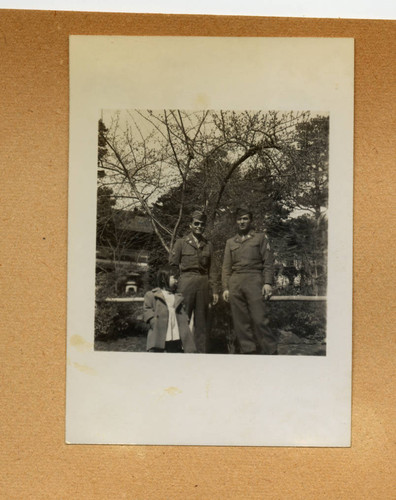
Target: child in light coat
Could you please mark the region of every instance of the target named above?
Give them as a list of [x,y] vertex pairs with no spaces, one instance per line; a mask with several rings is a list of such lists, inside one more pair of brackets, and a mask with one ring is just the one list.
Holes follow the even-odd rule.
[[174,293],[177,285],[177,280],[172,274],[170,267],[164,267],[157,272],[157,287],[145,294],[144,301],[144,320],[150,327],[147,338],[147,352],[178,352],[193,353],[197,352],[193,336],[189,327],[188,317],[185,311],[183,301],[183,296],[179,293]]

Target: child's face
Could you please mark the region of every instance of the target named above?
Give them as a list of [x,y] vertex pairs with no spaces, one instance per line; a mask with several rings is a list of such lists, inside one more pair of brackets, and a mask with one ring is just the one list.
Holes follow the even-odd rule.
[[176,277],[174,276],[170,276],[169,283],[170,288],[171,290],[175,290],[177,286],[178,281]]

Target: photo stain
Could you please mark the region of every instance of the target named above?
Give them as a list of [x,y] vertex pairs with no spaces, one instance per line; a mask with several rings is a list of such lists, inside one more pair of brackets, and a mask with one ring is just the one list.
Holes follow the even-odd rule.
[[146,458],[146,452],[144,448],[140,447],[135,447],[134,451],[136,456],[139,458],[144,459]]
[[76,362],[73,362],[73,366],[80,371],[87,374],[91,375],[95,375],[98,373],[94,369],[84,365],[82,365]]
[[169,395],[173,395],[172,396],[182,393],[182,391],[176,387],[171,386],[163,390]]
[[200,93],[196,95],[195,101],[195,105],[199,108],[200,108],[204,109],[209,108],[209,100],[207,96],[204,94]]
[[81,352],[85,351],[92,350],[92,344],[84,340],[81,336],[77,335],[73,335],[70,339],[70,345],[74,347],[79,351]]

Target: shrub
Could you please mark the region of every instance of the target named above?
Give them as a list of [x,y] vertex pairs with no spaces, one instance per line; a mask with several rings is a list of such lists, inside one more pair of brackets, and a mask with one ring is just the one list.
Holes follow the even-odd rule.
[[[326,336],[326,302],[299,302],[295,301],[273,302],[266,302],[267,311],[269,322],[269,327],[279,333],[282,330],[291,332],[300,338],[307,341],[320,342],[324,341]],[[214,307],[211,322],[211,332],[209,342],[209,348],[210,352],[223,353],[239,353],[239,346],[232,325],[232,320],[229,306],[221,300],[218,305]]]
[[139,303],[130,302],[124,303],[110,302],[106,302],[106,298],[116,297],[116,287],[117,281],[115,273],[98,273],[96,279],[96,296],[95,319],[95,339],[106,339],[126,336],[129,335],[147,335],[147,326],[142,322],[143,312],[143,306]]
[[326,333],[326,302],[308,302],[287,301],[283,302],[268,302],[268,314],[271,328],[291,331],[300,338],[313,339],[320,341],[325,339]]

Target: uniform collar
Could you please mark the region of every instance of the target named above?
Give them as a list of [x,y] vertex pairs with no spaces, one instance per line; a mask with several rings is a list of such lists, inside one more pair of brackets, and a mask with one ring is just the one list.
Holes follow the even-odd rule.
[[248,233],[244,239],[243,241],[241,237],[238,233],[234,238],[234,241],[240,243],[241,243],[250,239],[255,235],[255,231],[254,229],[250,229],[249,233]]
[[199,248],[204,246],[207,242],[207,241],[203,236],[202,238],[199,242],[199,243],[198,247],[195,239],[192,233],[190,233],[185,237],[185,241],[191,245],[195,248]]

